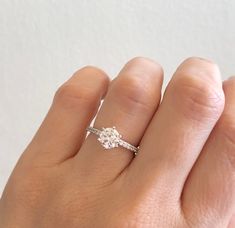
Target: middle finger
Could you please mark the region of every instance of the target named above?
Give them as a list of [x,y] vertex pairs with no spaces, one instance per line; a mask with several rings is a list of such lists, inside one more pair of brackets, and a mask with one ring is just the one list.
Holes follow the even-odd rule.
[[140,183],[147,183],[147,179],[153,184],[157,183],[163,187],[158,190],[168,189],[173,194],[172,189],[174,189],[174,197],[180,197],[181,192],[185,181],[194,163],[201,151],[207,139],[223,110],[224,104],[224,96],[222,88],[222,84],[218,67],[212,62],[199,58],[189,58],[180,65],[169,84],[164,95],[163,100],[158,110],[150,124],[141,142],[139,154],[130,166],[129,176],[132,178],[138,178]]

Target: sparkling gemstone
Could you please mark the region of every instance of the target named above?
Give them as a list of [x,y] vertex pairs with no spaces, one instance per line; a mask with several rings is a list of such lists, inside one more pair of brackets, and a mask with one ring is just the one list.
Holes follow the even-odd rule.
[[98,140],[99,141],[100,141],[102,145],[105,149],[109,149],[113,148],[118,147],[119,143],[119,140],[121,137],[117,130],[114,128],[103,128],[103,129],[100,134]]

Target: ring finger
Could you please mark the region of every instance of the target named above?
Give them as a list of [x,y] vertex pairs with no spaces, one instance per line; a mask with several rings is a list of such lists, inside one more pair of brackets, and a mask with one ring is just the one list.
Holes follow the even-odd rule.
[[[99,129],[116,126],[118,132],[122,135],[124,140],[135,146],[138,145],[152,117],[156,110],[160,100],[161,94],[161,89],[163,77],[163,72],[161,67],[156,63],[149,59],[137,57],[133,59],[126,64],[117,77],[111,84],[102,106],[98,114],[94,124],[95,128]],[[94,172],[99,174],[109,179],[114,179],[129,163],[133,158],[133,153],[124,148],[119,147],[108,150],[105,149],[99,142],[96,135],[90,134],[85,141],[80,151],[75,158],[77,164],[79,163],[78,167],[82,169],[88,175],[94,175]]]

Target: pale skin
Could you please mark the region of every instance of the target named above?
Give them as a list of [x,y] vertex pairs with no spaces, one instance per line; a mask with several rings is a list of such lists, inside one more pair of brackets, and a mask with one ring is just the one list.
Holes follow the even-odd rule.
[[[211,61],[195,57],[185,60],[177,69],[167,87],[161,101],[161,89],[163,78],[163,70],[159,64],[147,58],[138,57],[129,61],[111,83],[106,73],[96,67],[88,66],[78,70],[56,93],[51,108],[37,133],[20,158],[6,186],[0,201],[0,227],[9,228],[21,227],[26,228],[36,227],[41,228],[53,227],[60,228],[90,227],[119,228],[133,227],[220,228],[235,227],[234,213],[235,207],[235,77],[222,82],[218,66]],[[139,153],[135,158],[131,151],[120,147],[106,151],[97,140],[97,136],[91,134],[86,138],[86,129],[96,114],[102,98],[104,101],[93,126],[97,128],[116,126],[125,140],[136,146],[140,145]]]

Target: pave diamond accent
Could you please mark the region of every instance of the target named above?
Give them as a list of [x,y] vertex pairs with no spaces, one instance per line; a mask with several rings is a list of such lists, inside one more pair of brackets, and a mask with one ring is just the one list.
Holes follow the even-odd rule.
[[105,149],[111,149],[117,147],[118,147],[120,140],[121,136],[115,128],[115,127],[111,128],[102,128],[102,132],[101,130],[98,140],[99,141],[100,141],[102,145]]

